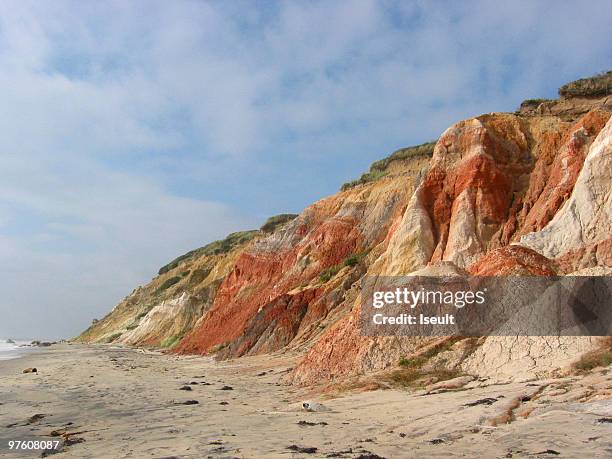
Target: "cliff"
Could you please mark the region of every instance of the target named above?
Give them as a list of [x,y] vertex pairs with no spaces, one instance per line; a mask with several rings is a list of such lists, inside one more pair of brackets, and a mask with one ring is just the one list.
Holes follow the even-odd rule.
[[314,203],[297,216],[285,215],[269,220],[260,230],[235,234],[183,256],[166,265],[150,283],[135,290],[108,315],[76,339],[83,342],[113,342],[170,347],[175,353],[216,353],[219,359],[280,351],[296,352],[304,357],[286,380],[300,385],[394,369],[402,359],[420,357],[420,368],[438,368],[450,374],[465,373],[501,379],[533,375],[542,376],[566,367],[599,345],[595,338],[483,338],[479,339],[413,338],[367,338],[358,329],[360,281],[365,276],[467,272],[478,275],[538,275],[612,272],[612,121],[611,72],[563,86],[558,100],[526,100],[516,113],[490,113],[459,122],[447,129],[436,142],[403,149],[376,163],[361,178],[344,185],[339,193]]

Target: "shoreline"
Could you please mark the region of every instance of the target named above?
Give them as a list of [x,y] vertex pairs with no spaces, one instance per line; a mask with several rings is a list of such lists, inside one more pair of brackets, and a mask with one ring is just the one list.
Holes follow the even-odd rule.
[[0,349],[0,362],[22,358],[21,357],[26,354],[37,347],[31,345],[32,340],[14,340],[11,347],[11,343],[7,343],[3,340],[4,342],[0,343],[0,345],[4,345]]
[[[341,394],[335,398],[313,396],[312,388],[289,386],[282,383],[283,376],[295,365],[296,357],[288,355],[258,356],[219,362],[209,357],[167,355],[159,352],[106,345],[57,344],[0,364],[0,455],[7,453],[6,442],[20,438],[61,439],[64,450],[60,457],[96,458],[101,457],[178,457],[313,458],[334,457],[355,458],[368,453],[388,458],[441,456],[498,457],[527,457],[550,449],[568,457],[606,457],[610,447],[610,421],[599,421],[612,417],[611,378],[605,368],[587,376],[479,387],[477,381],[469,389],[426,394],[393,389]],[[305,399],[322,404],[324,408],[314,412],[303,411],[302,404]],[[601,394],[581,404],[579,395],[591,387]],[[16,457],[41,457],[39,451],[20,454],[9,453]],[[37,374],[21,374],[25,367],[37,367]],[[501,417],[509,410],[513,418],[507,425]],[[518,399],[517,406],[509,408]]]

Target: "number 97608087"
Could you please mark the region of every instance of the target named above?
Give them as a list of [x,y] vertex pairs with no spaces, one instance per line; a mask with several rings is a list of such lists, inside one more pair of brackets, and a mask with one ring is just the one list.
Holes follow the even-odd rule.
[[60,445],[60,440],[8,440],[7,445],[9,450],[35,450],[54,449],[58,449]]

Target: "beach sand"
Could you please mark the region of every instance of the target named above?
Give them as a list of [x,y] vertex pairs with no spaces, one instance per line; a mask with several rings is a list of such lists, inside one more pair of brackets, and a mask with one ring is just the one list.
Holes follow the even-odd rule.
[[[8,440],[30,439],[66,441],[63,451],[52,457],[99,458],[142,458],[151,457],[226,458],[377,457],[395,458],[426,457],[554,457],[612,457],[612,410],[610,377],[604,369],[586,377],[496,385],[428,395],[394,389],[342,394],[334,398],[313,394],[312,389],[282,385],[282,378],[296,362],[292,356],[252,357],[219,363],[207,357],[178,357],[147,351],[106,346],[88,346],[59,344],[30,353],[19,359],[0,362],[0,457],[41,457],[41,451],[18,453],[7,451]],[[305,399],[323,403],[327,411],[305,412],[300,406]],[[588,391],[600,394],[586,403],[576,402]],[[22,369],[36,366],[38,373],[23,374]],[[199,404],[183,405],[186,400],[197,400]],[[191,391],[180,390],[186,384]],[[464,406],[480,400],[475,406]]]

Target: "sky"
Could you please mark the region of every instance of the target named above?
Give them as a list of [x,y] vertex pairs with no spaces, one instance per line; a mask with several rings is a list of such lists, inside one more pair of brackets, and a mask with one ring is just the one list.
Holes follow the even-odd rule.
[[456,2],[346,0],[340,1],[54,1],[2,0],[0,12],[0,337],[57,339],[75,336],[139,285],[146,283],[168,260],[230,232],[258,227],[272,214],[298,212],[311,203],[338,190],[341,184],[357,177],[373,162],[398,148],[433,140],[453,122],[483,113],[514,110],[524,98],[554,97],[560,84],[612,68],[612,1],[590,1],[587,9],[572,1]]

